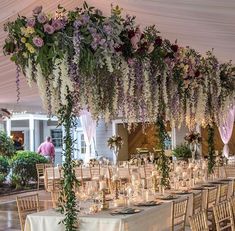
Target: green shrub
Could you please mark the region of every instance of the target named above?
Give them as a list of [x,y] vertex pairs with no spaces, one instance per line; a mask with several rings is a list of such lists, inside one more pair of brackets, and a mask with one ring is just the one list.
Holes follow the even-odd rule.
[[15,174],[11,175],[10,181],[11,183],[11,187],[16,188],[14,189],[18,189],[22,188],[21,185],[21,177],[18,175]]
[[9,164],[8,159],[2,156],[0,156],[0,174],[6,175],[5,176],[5,178],[8,174],[10,169],[10,165]]
[[16,151],[15,149],[13,140],[9,137],[8,137],[6,133],[2,131],[0,131],[0,155],[5,156],[11,157],[15,152]]
[[0,186],[2,186],[5,180],[6,176],[2,173],[0,173]]
[[48,160],[44,157],[34,152],[28,151],[17,151],[16,155],[14,156],[13,157],[11,161],[12,167],[12,172],[14,175],[18,175],[20,178],[21,184],[24,186],[28,184],[30,180],[31,181],[36,181],[37,179],[36,163],[48,163]]
[[185,144],[180,144],[182,145],[177,145],[175,149],[173,149],[173,155],[178,159],[187,159],[192,157],[192,153],[189,147]]

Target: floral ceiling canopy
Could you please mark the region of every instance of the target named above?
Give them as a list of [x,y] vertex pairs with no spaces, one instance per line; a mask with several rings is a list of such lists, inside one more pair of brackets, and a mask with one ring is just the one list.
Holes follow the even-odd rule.
[[159,114],[163,114],[165,118],[179,125],[185,120],[188,125],[193,127],[196,122],[206,126],[213,122],[219,123],[221,116],[234,102],[234,68],[231,62],[223,63],[219,62],[212,51],[203,56],[193,49],[183,46],[176,41],[172,42],[162,37],[158,30],[158,26],[139,27],[134,17],[121,15],[121,8],[113,7],[110,15],[106,17],[100,10],[91,8],[85,4],[83,9],[78,8],[68,12],[61,6],[55,14],[49,14],[39,7],[35,9],[31,17],[20,17],[14,22],[8,24],[6,28],[9,32],[4,49],[5,54],[12,54],[11,58],[18,66],[16,71],[22,70],[29,84],[36,82],[44,106],[49,112],[56,113],[61,106],[67,104],[66,97],[68,93],[72,96],[75,112],[79,112],[83,108],[87,108],[95,118],[102,116],[107,122],[121,114],[128,123],[139,121],[147,121],[154,122]]

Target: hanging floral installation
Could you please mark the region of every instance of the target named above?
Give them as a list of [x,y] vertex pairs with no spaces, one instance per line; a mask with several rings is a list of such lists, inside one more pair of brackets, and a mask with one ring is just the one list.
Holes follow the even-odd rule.
[[[37,84],[44,107],[51,113],[58,115],[63,118],[68,132],[72,125],[68,117],[72,115],[78,115],[81,110],[87,108],[95,119],[105,118],[106,123],[120,116],[129,125],[138,122],[156,123],[160,129],[160,134],[164,134],[164,121],[170,120],[173,126],[180,126],[184,121],[192,131],[197,123],[204,127],[219,123],[234,102],[235,94],[235,68],[231,62],[219,63],[212,51],[207,52],[206,57],[189,47],[183,47],[162,38],[159,32],[155,26],[151,26],[141,29],[135,22],[135,17],[128,16],[122,17],[120,7],[112,7],[110,16],[104,16],[100,10],[90,7],[85,2],[82,8],[77,8],[72,11],[67,11],[60,6],[54,15],[44,13],[41,6],[34,9],[32,17],[19,16],[14,22],[7,23],[5,28],[8,32],[8,36],[5,42],[4,51],[6,55],[11,55],[11,60],[17,64],[17,72],[22,71],[26,77],[29,85],[33,82]],[[65,181],[72,190],[73,175],[71,165],[66,162],[65,166],[69,166],[66,171]],[[74,199],[73,195],[68,198],[67,217],[71,215],[73,211]],[[66,230],[74,230],[75,216],[65,222]],[[69,133],[67,137],[68,149],[65,155],[71,155]],[[70,108],[70,113],[60,109],[62,108]],[[161,159],[165,163],[164,152]],[[72,160],[68,156],[67,161]],[[17,74],[17,84],[19,79]]]

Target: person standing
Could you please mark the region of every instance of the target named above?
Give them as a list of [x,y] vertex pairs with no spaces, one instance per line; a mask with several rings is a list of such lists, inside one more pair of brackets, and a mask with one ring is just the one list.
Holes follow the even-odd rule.
[[51,137],[46,137],[45,143],[44,141],[38,148],[38,154],[42,155],[46,158],[52,163],[54,163],[55,157],[55,149],[53,143],[51,141]]

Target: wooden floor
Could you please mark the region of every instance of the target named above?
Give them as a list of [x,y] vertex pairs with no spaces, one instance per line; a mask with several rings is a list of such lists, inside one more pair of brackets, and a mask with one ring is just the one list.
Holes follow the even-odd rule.
[[43,209],[48,209],[52,207],[51,198],[50,199],[50,194],[44,191],[45,190],[41,190],[36,192],[25,193],[8,196],[0,197],[0,231],[20,231],[20,225],[17,210],[15,198],[19,195],[19,196],[28,195],[32,194],[37,193],[39,194],[40,206]]

